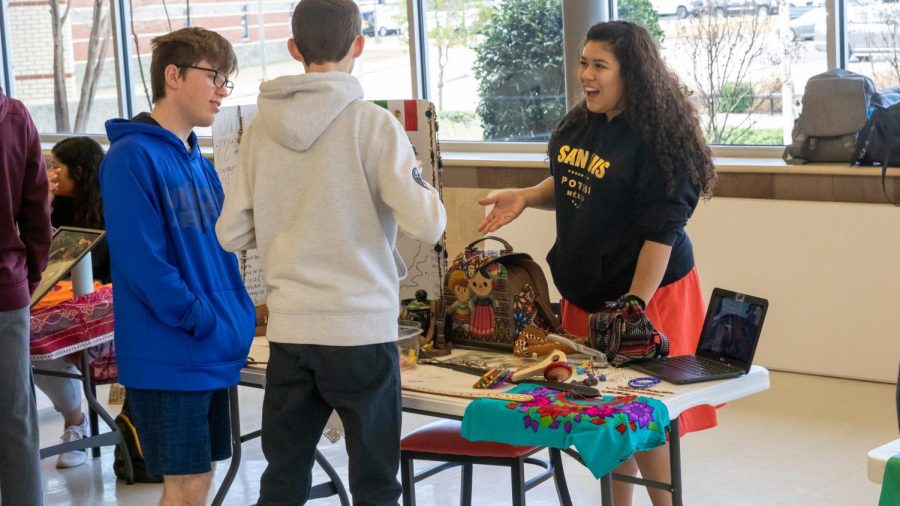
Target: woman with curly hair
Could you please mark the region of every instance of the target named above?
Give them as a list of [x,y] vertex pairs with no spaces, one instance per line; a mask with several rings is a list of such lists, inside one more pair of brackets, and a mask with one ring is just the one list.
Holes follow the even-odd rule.
[[[678,78],[667,68],[651,35],[642,27],[624,20],[596,24],[588,30],[577,73],[586,98],[568,112],[551,136],[548,146],[551,176],[536,186],[502,193],[479,201],[481,205],[494,205],[478,229],[489,234],[518,217],[528,207],[556,211],[557,238],[548,256],[553,279],[564,299],[562,306],[563,327],[573,334],[587,335],[589,314],[603,308],[605,300],[641,304],[654,327],[669,337],[671,355],[695,353],[705,311],[690,240],[684,229],[701,196],[709,198],[716,178],[711,152],[704,139],[697,114]],[[670,483],[668,446],[637,454],[615,471],[634,476],[639,468],[644,478]],[[715,407],[699,406],[679,416],[681,434],[716,426]],[[631,505],[632,485],[614,480],[614,504]],[[669,492],[649,488],[653,505],[672,504]]]

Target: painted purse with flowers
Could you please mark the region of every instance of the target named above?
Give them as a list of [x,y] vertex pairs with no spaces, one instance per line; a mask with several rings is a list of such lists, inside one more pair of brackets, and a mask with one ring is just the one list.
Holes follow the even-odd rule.
[[[456,344],[512,351],[518,335],[527,325],[533,325],[553,331],[562,332],[562,327],[550,307],[548,285],[542,269],[528,254],[516,252],[508,242],[498,237],[488,236],[471,243],[451,262],[444,280],[444,334],[446,339]],[[503,250],[494,250],[479,248],[479,244],[492,239],[502,244]]]

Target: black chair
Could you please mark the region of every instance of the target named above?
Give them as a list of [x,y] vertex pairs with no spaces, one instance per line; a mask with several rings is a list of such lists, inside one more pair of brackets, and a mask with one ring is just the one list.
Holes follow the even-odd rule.
[[[429,424],[407,435],[401,442],[401,472],[404,506],[415,506],[415,483],[447,469],[462,466],[461,496],[460,501],[461,506],[472,506],[472,486],[473,464],[510,467],[511,473],[512,505],[525,506],[525,492],[553,477],[561,505],[571,505],[562,465],[560,450],[549,448],[550,462],[531,456],[544,448],[539,446],[518,446],[489,442],[474,442],[464,439],[460,433],[461,423],[453,420],[440,420]],[[415,475],[413,460],[437,461],[441,463]],[[526,481],[524,469],[525,464],[537,465],[545,469],[540,474]]]

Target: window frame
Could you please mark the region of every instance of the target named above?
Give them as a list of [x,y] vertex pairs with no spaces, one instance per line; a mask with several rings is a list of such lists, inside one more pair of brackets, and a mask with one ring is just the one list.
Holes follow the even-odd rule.
[[6,95],[11,97],[15,94],[11,57],[11,41],[9,37],[8,9],[8,2],[0,0],[0,83]]
[[[136,98],[134,94],[134,80],[132,76],[133,57],[131,45],[129,0],[109,0],[112,32],[112,49],[116,80],[119,116],[130,117],[135,114]],[[414,98],[430,100],[428,50],[428,36],[426,26],[426,9],[425,0],[406,0],[410,67],[410,77]],[[499,142],[446,140],[441,143],[442,150],[453,157],[476,156],[481,155],[493,159],[504,157],[513,160],[518,158],[532,159],[536,153],[542,153],[546,148],[545,143],[507,143]],[[827,69],[846,68],[849,60],[846,39],[846,18],[847,0],[825,0],[826,16]],[[8,96],[15,97],[15,84],[12,69],[8,2],[0,2],[0,84]],[[776,158],[781,156],[784,146],[741,146],[711,145],[716,157],[741,158]],[[606,0],[611,20],[617,17],[617,0]],[[63,138],[71,134],[48,132],[40,134],[47,141]],[[211,137],[201,137],[201,146],[211,149],[212,143]],[[582,0],[563,0],[564,12],[566,2],[577,2]]]

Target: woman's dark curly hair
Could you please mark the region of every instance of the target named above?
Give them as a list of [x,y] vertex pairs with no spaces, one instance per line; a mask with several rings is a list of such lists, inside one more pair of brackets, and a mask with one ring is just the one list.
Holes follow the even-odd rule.
[[99,229],[104,229],[104,223],[99,182],[99,167],[104,155],[102,147],[95,141],[88,137],[70,137],[59,142],[52,147],[51,152],[59,162],[67,166],[69,177],[74,181],[75,189],[73,198],[74,218],[73,222],[76,226]]
[[[645,28],[627,21],[613,21],[595,24],[588,31],[585,42],[605,42],[610,45],[613,53],[619,64],[624,90],[624,110],[620,117],[635,132],[654,155],[667,179],[667,187],[671,193],[674,189],[676,171],[687,171],[692,182],[698,185],[703,196],[709,198],[717,178],[711,151],[702,133],[697,110],[689,100],[687,89],[665,63],[654,40]],[[582,125],[590,113],[583,101],[568,112],[552,134],[553,139],[573,126]]]

